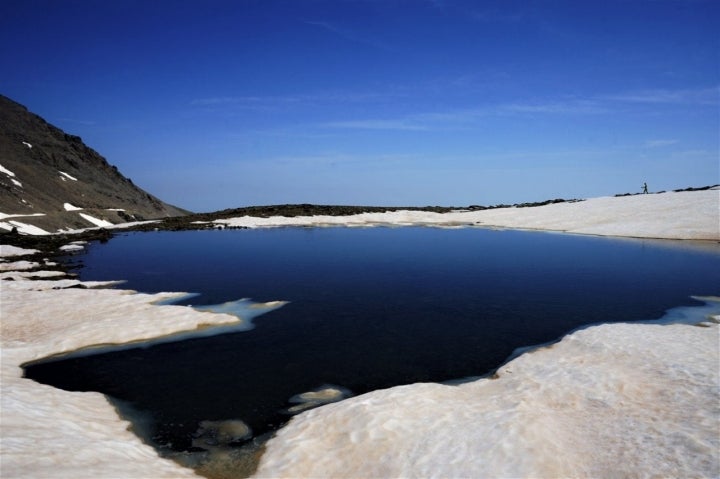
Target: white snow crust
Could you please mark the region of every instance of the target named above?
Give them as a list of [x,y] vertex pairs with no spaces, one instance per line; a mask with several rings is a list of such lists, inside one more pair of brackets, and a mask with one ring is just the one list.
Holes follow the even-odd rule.
[[84,250],[88,242],[84,241],[75,241],[68,244],[64,245],[59,248],[60,251],[71,252],[76,252]]
[[109,227],[114,226],[114,224],[108,221],[96,218],[90,215],[83,213],[79,213],[80,216],[91,223],[98,227]]
[[491,227],[559,231],[581,234],[666,239],[720,240],[720,190],[714,189],[694,192],[678,192],[620,197],[604,197],[575,202],[558,203],[535,207],[517,208],[502,208],[487,210],[440,213],[410,210],[381,213],[367,213],[345,216],[272,217],[268,218],[244,217],[216,220],[217,224],[235,227],[324,226],[407,226],[464,227]]
[[22,144],[23,144],[29,148],[30,149],[32,149],[33,145],[28,142],[23,141]]
[[78,181],[77,178],[74,177],[65,172],[61,171],[58,171],[61,176],[61,179],[65,181],[65,180]]
[[[52,234],[36,226],[25,223],[15,220],[10,220],[8,221],[0,221],[0,228],[10,231],[14,228],[17,228],[18,232],[22,234],[35,235],[45,235]],[[34,215],[16,215],[19,216],[36,216]],[[4,218],[0,214],[0,219]]]
[[[68,228],[61,228],[57,230],[57,233],[70,234],[75,234],[90,230],[96,229],[100,227],[107,229],[120,229],[131,228],[138,225],[157,223],[160,220],[146,220],[142,221],[138,221],[121,223],[113,224],[108,224],[100,226],[96,226],[87,228],[74,229]],[[102,219],[97,221],[103,221]],[[0,227],[2,226],[0,223]]]
[[78,211],[83,209],[84,208],[77,207],[69,203],[64,203],[63,206],[66,211]]
[[[719,330],[716,318],[704,321],[701,327],[685,324],[608,324],[575,331],[556,344],[521,355],[498,370],[497,379],[484,378],[460,385],[416,384],[377,391],[301,413],[269,442],[256,476],[269,477],[720,477],[720,415]],[[0,280],[0,387],[0,465],[2,478],[169,478],[196,477],[192,471],[158,457],[154,450],[128,431],[128,426],[102,394],[63,391],[22,378],[21,363],[98,344],[121,344],[239,323],[237,316],[179,306],[154,304],[179,293],[142,294],[114,289],[94,289],[111,283],[81,283],[89,289],[62,289],[82,284],[74,279],[50,280],[57,273],[37,271],[41,264],[20,260],[0,263],[0,278],[13,277],[13,281]],[[717,239],[718,191],[706,191],[610,198],[532,208],[449,214],[442,222],[434,214],[403,212],[378,217],[290,219],[238,219],[245,226],[283,226],[304,221],[314,224],[378,225],[419,224],[447,227],[469,225],[547,229],[595,234],[692,239]],[[331,389],[304,395],[302,400],[337,395]],[[22,252],[2,245],[0,255],[17,257]]]
[[0,164],[0,172],[5,174],[10,177],[14,177],[16,176],[15,173],[7,169]]
[[556,344],[527,353],[501,367],[494,378],[481,379],[461,385],[417,384],[376,391],[320,408],[294,418],[270,440],[255,477],[537,477],[544,478],[567,477],[717,477],[720,472],[720,415],[718,333],[718,318],[700,327],[690,325],[608,324],[575,331]]
[[4,258],[14,256],[32,255],[33,254],[39,253],[39,251],[34,249],[30,249],[22,248],[10,245],[0,245],[0,258]]
[[[119,418],[111,404],[100,393],[79,393],[63,391],[22,378],[21,364],[55,353],[71,351],[93,344],[125,343],[168,335],[182,330],[211,329],[213,325],[231,325],[243,322],[233,315],[199,311],[188,307],[166,305],[157,307],[153,302],[178,296],[174,293],[144,294],[112,289],[59,289],[81,284],[76,280],[27,280],[17,276],[14,281],[3,281],[0,289],[2,357],[2,385],[0,435],[0,457],[3,478],[45,477],[50,478],[169,478],[196,477],[192,471],[158,457],[154,450],[128,431],[129,424]],[[98,287],[104,283],[86,283],[87,287]]]

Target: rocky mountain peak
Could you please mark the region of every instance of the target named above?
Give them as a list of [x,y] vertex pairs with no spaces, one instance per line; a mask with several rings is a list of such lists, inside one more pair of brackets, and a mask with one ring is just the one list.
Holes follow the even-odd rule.
[[80,137],[65,132],[32,113],[25,107],[0,94],[0,231],[16,228],[21,232],[40,234],[141,220],[184,215],[186,211],[163,202],[135,185],[97,152],[85,145]]

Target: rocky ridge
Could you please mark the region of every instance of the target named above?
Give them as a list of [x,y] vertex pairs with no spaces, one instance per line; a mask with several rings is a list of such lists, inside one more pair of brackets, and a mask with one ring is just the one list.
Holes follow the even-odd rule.
[[135,185],[97,152],[85,145],[80,137],[64,132],[7,97],[0,95],[0,231],[10,231],[14,228],[29,234],[55,233],[59,231],[185,215],[187,211],[165,203]]

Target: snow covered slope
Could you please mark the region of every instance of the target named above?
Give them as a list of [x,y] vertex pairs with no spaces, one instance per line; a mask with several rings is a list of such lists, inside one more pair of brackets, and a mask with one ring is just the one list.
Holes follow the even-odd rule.
[[667,239],[720,240],[720,190],[716,187],[709,190],[672,192],[644,195],[595,198],[577,202],[566,202],[526,208],[501,208],[485,210],[438,213],[427,211],[397,211],[378,213],[365,213],[347,216],[303,216],[289,217],[277,216],[266,218],[248,216],[216,220],[215,223],[232,227],[327,226],[337,225],[364,226],[420,225],[442,227],[461,227],[474,226],[563,231],[582,234]]

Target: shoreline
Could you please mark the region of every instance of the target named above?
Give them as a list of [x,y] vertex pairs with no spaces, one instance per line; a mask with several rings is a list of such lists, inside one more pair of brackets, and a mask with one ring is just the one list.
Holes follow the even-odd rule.
[[29,235],[0,232],[0,242],[25,248],[52,251],[74,240],[95,241],[108,241],[115,234],[125,232],[174,231],[216,229],[241,229],[283,227],[379,227],[423,226],[445,228],[465,228],[469,227],[553,232],[607,237],[709,242],[720,242],[720,186],[662,192],[645,195],[621,195],[575,200],[554,200],[530,204],[462,209],[446,207],[364,207],[309,205],[285,205],[243,208],[142,222],[122,223],[103,228],[99,227],[41,235]]
[[[222,325],[237,322],[237,317],[222,314],[195,311],[189,308],[169,305],[157,306],[152,303],[181,293],[160,293],[152,295],[120,290],[98,289],[109,283],[89,283],[70,278],[54,279],[42,271],[44,267],[53,268],[48,262],[40,259],[48,253],[36,252],[33,257],[35,264],[18,263],[17,267],[26,270],[14,276],[4,268],[10,264],[2,263],[2,330],[2,404],[3,420],[0,424],[2,452],[2,477],[23,477],[28,475],[55,477],[158,477],[198,477],[194,472],[158,456],[154,450],[128,431],[129,423],[121,419],[105,397],[98,393],[73,393],[52,388],[22,378],[22,363],[69,351],[100,342],[125,342],[148,339],[186,329],[191,330],[207,324]],[[282,442],[273,439],[262,461],[277,466],[277,456],[272,450],[284,451]],[[693,338],[717,338],[718,328],[716,324],[706,327],[704,334],[692,334]],[[697,223],[708,218],[701,213],[683,211],[685,220]],[[74,458],[63,462],[37,460],[38,450],[51,457]],[[311,412],[292,422],[305,425],[321,412]],[[314,411],[342,411],[341,403],[353,407],[354,402],[343,402]],[[570,334],[546,349],[555,351],[567,337],[576,336],[580,332]],[[696,244],[715,244],[715,240],[686,239]],[[712,372],[712,353],[704,358]],[[715,191],[708,204],[712,207],[714,197],[720,198],[720,192]],[[301,426],[294,427],[287,435],[295,434]],[[503,372],[516,358],[500,368]],[[70,312],[64,304],[74,304]],[[662,221],[668,218],[656,217],[654,221]],[[551,208],[554,204],[533,209]],[[30,280],[28,275],[42,278]],[[293,461],[299,456],[292,452]],[[613,234],[597,235],[621,237]],[[396,471],[402,475],[408,471]]]

